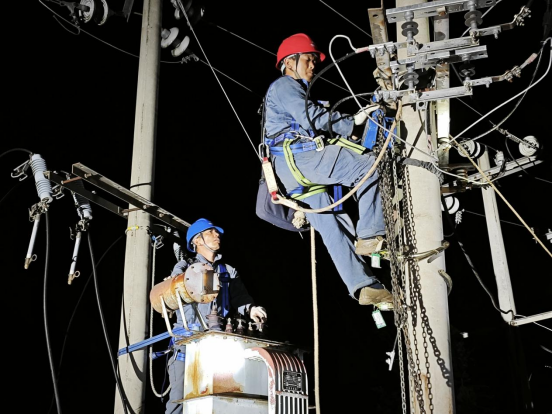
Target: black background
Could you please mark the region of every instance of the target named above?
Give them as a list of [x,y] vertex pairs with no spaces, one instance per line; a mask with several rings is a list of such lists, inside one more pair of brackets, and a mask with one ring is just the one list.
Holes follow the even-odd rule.
[[[66,413],[112,412],[115,384],[94,289],[97,284],[112,354],[117,352],[124,265],[126,220],[96,205],[89,233],[96,261],[108,250],[97,269],[98,283],[93,282],[88,243],[82,242],[78,264],[81,277],[67,284],[73,246],[68,230],[79,221],[70,196],[54,201],[41,223],[34,251],[38,257],[26,271],[23,266],[32,229],[27,210],[38,201],[32,176],[21,182],[9,177],[13,169],[28,160],[28,154],[17,147],[43,156],[49,169],[69,172],[73,163],[81,163],[128,189],[130,184],[142,3],[138,0],[128,21],[113,15],[105,25],[82,24],[80,33],[61,19],[68,17],[68,8],[46,1],[14,7],[6,39],[4,124],[8,127],[0,145],[0,211],[3,219],[2,272],[5,281],[7,334],[22,367],[9,375],[11,387],[25,390],[22,412],[55,412],[49,357],[60,370],[59,385],[62,410]],[[253,297],[269,311],[269,338],[313,349],[313,313],[309,234],[300,235],[280,230],[256,217],[254,207],[260,169],[255,151],[260,139],[260,117],[256,114],[267,86],[277,77],[274,55],[282,39],[297,32],[308,33],[328,56],[333,36],[348,35],[354,48],[370,45],[367,8],[379,6],[379,1],[308,1],[292,3],[272,2],[255,3],[205,2],[205,17],[196,27],[189,49],[203,59],[199,62],[180,63],[165,49],[161,55],[153,202],[189,223],[204,216],[225,229],[224,255],[239,271]],[[512,329],[506,325],[476,278],[453,236],[446,254],[447,271],[455,281],[448,300],[457,413],[484,413],[551,412],[551,354],[550,319]],[[377,330],[368,307],[361,307],[349,297],[318,235],[316,243],[321,409],[383,413],[401,411],[398,363],[389,371],[385,361],[395,339],[392,313],[383,313],[388,327]],[[503,127],[520,138],[534,134],[544,146],[543,163],[495,182],[504,196],[550,250],[550,193],[552,176],[550,160],[550,74],[526,94],[525,98]],[[501,199],[497,200],[517,311],[525,317],[551,310],[550,258]],[[501,75],[540,49],[545,1],[534,1],[533,13],[524,26],[480,41],[488,47],[489,58],[475,62],[476,77]],[[465,215],[456,229],[480,277],[495,298],[496,288],[480,190],[474,190],[458,195]],[[477,87],[465,102],[484,114],[529,86],[537,61],[526,67],[518,80]],[[375,61],[366,53],[347,60],[340,66],[354,93],[373,92]],[[341,87],[319,80],[312,90],[334,102],[349,95],[335,67],[323,76]],[[524,1],[501,1],[484,19],[484,27],[511,21]],[[451,132],[454,136],[480,117],[457,100],[451,100]],[[170,243],[156,251],[156,281],[169,274],[175,261]],[[147,413],[163,413],[164,405],[147,383]],[[462,12],[450,15],[450,38],[460,37],[465,28]],[[480,141],[507,154],[504,136],[494,131]],[[336,59],[352,51],[347,39],[335,38],[331,50]],[[171,3],[164,1],[163,27],[185,26],[175,20]],[[153,363],[156,392],[166,388],[161,360]],[[306,355],[311,399],[314,403],[313,353]],[[515,107],[511,102],[488,118],[497,123]],[[493,127],[485,119],[465,135],[470,138]],[[545,73],[550,57],[548,42],[535,81]],[[154,335],[166,331],[158,313],[154,315]],[[517,143],[507,143],[514,157],[520,157]],[[528,378],[531,395],[524,397],[523,377]],[[387,25],[391,39],[395,39],[395,24]],[[351,99],[341,110],[356,111]],[[108,2],[113,9],[122,9],[122,2]],[[207,62],[220,71],[215,78]],[[464,161],[451,152],[451,162]],[[451,73],[451,87],[460,83]],[[522,408],[526,400],[534,407]]]

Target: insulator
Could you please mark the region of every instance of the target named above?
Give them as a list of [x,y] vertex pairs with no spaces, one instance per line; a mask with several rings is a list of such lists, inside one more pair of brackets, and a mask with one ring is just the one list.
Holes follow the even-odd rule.
[[495,163],[498,167],[502,167],[503,164],[505,160],[504,153],[501,151],[497,151],[494,158]]
[[84,23],[88,23],[92,20],[97,24],[101,26],[106,22],[108,18],[115,14],[109,7],[106,0],[80,0],[80,5],[86,7],[86,9],[78,11],[80,17]]
[[408,84],[410,88],[412,88],[419,83],[419,75],[417,72],[411,71],[413,72],[408,72],[404,75],[402,79],[403,79],[404,83]]
[[39,198],[42,202],[46,200],[49,204],[53,200],[52,195],[52,189],[50,181],[44,177],[44,173],[47,169],[46,163],[44,159],[38,154],[32,154],[30,165],[35,179],[36,187]]
[[483,21],[481,17],[482,16],[482,12],[478,10],[472,10],[467,12],[464,16],[465,20],[465,25],[471,28],[475,29],[482,24]]
[[174,57],[180,56],[187,48],[190,42],[189,36],[183,34],[177,27],[174,27],[169,30],[163,29],[161,33],[161,47],[166,48],[170,46],[172,48],[171,53]]
[[[177,260],[182,261],[186,259],[185,255],[183,251],[183,247],[179,244],[175,242],[173,244],[173,251]],[[179,232],[175,229],[173,233],[176,237],[180,237]]]
[[465,151],[459,150],[458,151],[459,155],[466,157],[465,152],[474,160],[478,158],[483,154],[485,150],[484,146],[475,141],[468,141],[466,142],[461,144]]
[[[538,152],[540,148],[539,147],[539,143],[535,136],[528,136],[522,139],[524,141],[534,145],[532,146],[527,145],[523,143],[519,143],[519,150],[522,155],[528,157],[532,156]],[[534,148],[535,145],[537,148]]]
[[[460,204],[458,198],[452,195],[450,195],[444,197],[446,208],[449,214],[454,214],[459,210]],[[441,210],[444,211],[446,210],[444,208],[441,204]]]
[[418,27],[418,23],[414,21],[406,21],[401,25],[402,31],[402,35],[409,38],[415,36],[419,33]]
[[[80,218],[90,220],[92,219],[92,209],[89,200],[88,200],[79,194],[72,192],[73,199],[77,208],[77,212]],[[84,189],[84,185],[81,180],[75,181],[75,185],[80,187]]]

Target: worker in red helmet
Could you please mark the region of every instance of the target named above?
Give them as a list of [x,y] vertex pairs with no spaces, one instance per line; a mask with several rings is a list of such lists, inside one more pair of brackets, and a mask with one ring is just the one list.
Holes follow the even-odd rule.
[[[264,143],[270,155],[276,176],[283,185],[287,196],[293,198],[308,209],[322,209],[335,201],[326,190],[335,186],[355,187],[375,163],[375,156],[364,147],[353,143],[361,137],[369,113],[378,108],[376,104],[369,105],[353,115],[329,111],[328,106],[322,102],[306,99],[306,92],[320,62],[324,61],[326,55],[319,50],[311,38],[303,33],[297,33],[283,40],[278,49],[276,61],[276,67],[282,75],[270,85],[264,99]],[[306,219],[321,236],[336,267],[351,296],[359,301],[361,305],[373,305],[386,304],[381,309],[392,308],[392,295],[375,276],[373,271],[363,257],[383,248],[385,230],[383,212],[378,184],[377,171],[366,180],[356,193],[359,207],[359,218],[355,227],[348,215],[342,210],[319,213],[306,213]],[[334,133],[342,139],[329,142],[328,123]]]
[[[195,258],[190,259],[190,264],[180,253],[181,246],[174,249],[178,262],[174,267],[171,276],[171,278],[186,272],[189,265],[195,263],[209,264],[217,274],[220,285],[219,294],[214,302],[218,313],[221,317],[234,319],[234,315],[239,314],[252,319],[260,332],[267,318],[267,313],[264,308],[255,304],[253,299],[249,294],[243,282],[235,268],[223,262],[220,250],[224,230],[207,219],[201,217],[189,227],[186,236],[186,247],[188,251],[195,253]],[[165,414],[182,414],[184,405],[180,402],[184,397],[184,382],[186,345],[177,345],[171,342],[173,353],[168,362],[167,368],[171,389],[165,408]],[[205,321],[212,310],[213,302],[203,303],[185,304],[183,308],[187,324],[190,329],[201,329],[199,311]],[[181,313],[176,311],[177,320],[173,327],[182,329],[183,323]]]

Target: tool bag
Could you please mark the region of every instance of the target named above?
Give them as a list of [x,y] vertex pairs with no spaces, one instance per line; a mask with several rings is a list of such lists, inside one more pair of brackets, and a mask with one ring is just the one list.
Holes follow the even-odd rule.
[[273,203],[263,174],[262,173],[259,183],[256,202],[256,213],[259,218],[283,229],[295,232],[302,232],[310,230],[310,224],[297,229],[292,223],[294,216],[295,210],[283,205]]

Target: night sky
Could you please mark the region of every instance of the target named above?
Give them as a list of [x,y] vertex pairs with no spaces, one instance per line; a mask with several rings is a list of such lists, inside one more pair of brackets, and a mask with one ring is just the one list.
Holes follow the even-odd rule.
[[[11,14],[22,18],[19,26],[3,36],[8,39],[6,59],[4,122],[8,129],[0,144],[0,213],[3,218],[2,275],[11,282],[5,290],[11,301],[4,314],[10,339],[19,352],[17,387],[26,387],[29,407],[20,412],[55,413],[50,358],[58,371],[61,406],[64,413],[103,413],[113,411],[115,383],[104,332],[108,334],[111,355],[117,354],[124,267],[126,220],[93,204],[94,217],[81,247],[77,267],[81,274],[70,286],[67,281],[74,244],[69,231],[79,220],[69,193],[51,203],[48,214],[42,217],[34,250],[38,258],[25,270],[23,265],[32,229],[28,209],[38,201],[32,174],[21,182],[9,175],[29,158],[29,152],[42,155],[50,170],[70,172],[72,164],[81,163],[126,188],[130,186],[142,4],[136,0],[129,20],[114,15],[102,26],[81,23],[81,31],[68,24],[69,8],[50,1],[35,1]],[[255,152],[260,140],[260,117],[257,113],[267,87],[279,74],[275,67],[275,53],[282,39],[300,31],[309,34],[328,57],[322,68],[331,62],[329,46],[335,35],[347,36],[355,48],[372,44],[367,9],[379,6],[380,1],[304,1],[292,3],[275,2],[251,3],[205,1],[205,17],[195,25],[189,49],[202,60],[182,63],[165,48],[161,52],[153,203],[190,223],[203,216],[224,228],[223,253],[227,262],[237,268],[254,299],[268,310],[267,335],[271,340],[291,343],[312,352],[314,343],[310,236],[279,229],[255,216],[255,201],[261,169]],[[480,189],[458,194],[464,219],[453,230],[444,218],[444,232],[450,245],[445,254],[447,271],[454,283],[448,299],[457,413],[552,413],[552,339],[550,319],[514,328],[505,325],[490,296],[496,299],[496,287]],[[371,316],[372,307],[362,307],[351,299],[318,235],[316,241],[321,410],[328,413],[339,405],[344,412],[401,413],[400,380],[397,360],[389,371],[386,352],[392,351],[396,333],[391,312],[383,312],[387,327],[378,330]],[[544,147],[540,157],[544,162],[494,182],[505,197],[550,251],[550,194],[552,182],[550,132],[550,73],[526,95],[502,127],[517,137],[535,136]],[[535,240],[505,203],[497,198],[517,312],[524,317],[551,311],[551,257]],[[475,78],[501,75],[540,50],[546,1],[534,1],[532,15],[523,27],[482,38],[490,57],[475,62]],[[550,66],[550,43],[546,44],[536,75],[537,60],[522,70],[521,78],[474,88],[473,96],[462,100],[483,115],[542,77]],[[372,75],[376,62],[366,52],[347,60],[340,66],[354,93],[372,92],[377,87]],[[312,91],[334,103],[349,95],[336,68],[330,70],[315,84]],[[482,116],[454,98],[451,102],[451,134],[455,136]],[[511,22],[525,1],[501,1],[483,19],[483,27]],[[508,159],[520,157],[518,144],[493,131],[479,141],[490,147],[491,161],[498,150]],[[169,275],[175,262],[171,242],[156,251],[155,277],[157,282]],[[146,413],[164,413],[164,401],[154,395],[148,380]],[[466,29],[462,12],[451,15],[450,38],[460,37]],[[162,359],[153,362],[156,392],[166,389]],[[164,1],[163,27],[185,26],[175,19],[172,3]],[[310,403],[314,403],[314,352],[304,356],[309,373]],[[335,59],[351,52],[347,39],[336,38],[331,50]],[[517,99],[486,118],[497,124],[514,109]],[[469,138],[488,131],[493,125],[485,119],[465,135]],[[154,336],[166,330],[159,314],[154,313]],[[88,239],[97,265],[97,281],[93,278]],[[345,112],[357,111],[352,98],[340,109]],[[124,0],[107,0],[112,9],[121,10]],[[478,279],[458,243],[460,239],[482,283]],[[356,220],[354,201],[344,206]],[[389,36],[395,41],[395,24],[388,24]],[[451,87],[460,85],[457,76],[451,72]],[[466,160],[451,152],[451,163]],[[388,277],[387,263],[377,274]],[[153,348],[163,350],[164,341]]]

